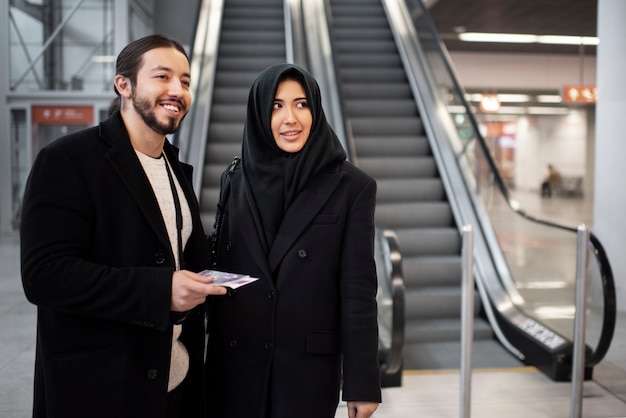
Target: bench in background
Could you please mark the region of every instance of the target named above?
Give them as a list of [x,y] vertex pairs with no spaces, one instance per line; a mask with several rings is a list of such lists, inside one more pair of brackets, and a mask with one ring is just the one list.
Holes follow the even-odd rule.
[[556,195],[567,196],[583,196],[583,190],[582,183],[583,185],[583,180],[582,176],[562,176],[561,180],[561,184],[555,188],[554,192]]

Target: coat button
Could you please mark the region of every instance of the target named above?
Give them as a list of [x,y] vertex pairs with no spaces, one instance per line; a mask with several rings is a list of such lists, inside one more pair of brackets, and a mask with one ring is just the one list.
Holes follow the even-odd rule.
[[234,348],[236,348],[238,344],[238,341],[235,339],[231,339],[229,342],[229,347]]
[[217,266],[217,262],[216,259],[217,255],[215,249],[212,249],[210,259],[212,260],[211,263],[211,267],[215,268]]
[[229,251],[231,250],[232,246],[232,244],[230,240],[228,242],[227,240],[226,246],[226,250]]
[[164,263],[166,258],[165,259],[165,255],[162,253],[157,253],[154,255],[154,259],[155,263],[159,265]]
[[299,249],[298,252],[298,256],[301,258],[306,258],[307,254],[305,250],[303,249]]
[[157,378],[158,373],[156,369],[149,369],[146,374],[146,376],[149,380],[153,380]]
[[275,296],[275,292],[271,291],[267,293],[268,300],[269,298],[270,300],[274,299],[276,295]]
[[234,297],[236,294],[236,290],[231,288],[228,288],[227,291],[227,295],[231,297]]
[[268,350],[272,349],[273,345],[272,341],[266,341],[265,346],[266,349]]

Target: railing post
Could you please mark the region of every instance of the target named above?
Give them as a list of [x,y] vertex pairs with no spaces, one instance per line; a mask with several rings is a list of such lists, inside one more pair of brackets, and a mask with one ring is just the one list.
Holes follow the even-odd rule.
[[463,230],[462,265],[463,269],[462,288],[462,319],[461,342],[461,377],[460,418],[469,418],[471,410],[471,381],[472,359],[473,332],[474,306],[474,286],[473,263],[473,229],[471,225],[464,225]]
[[574,334],[572,371],[571,406],[570,418],[578,418],[582,417],[582,396],[585,368],[585,332],[588,279],[587,269],[588,263],[588,245],[590,237],[590,231],[584,224],[580,224],[578,228],[577,241],[577,252],[575,306]]

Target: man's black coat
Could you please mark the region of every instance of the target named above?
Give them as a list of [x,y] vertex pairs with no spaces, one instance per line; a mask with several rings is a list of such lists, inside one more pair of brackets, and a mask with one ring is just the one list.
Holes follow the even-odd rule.
[[[172,323],[170,319],[171,282],[175,264],[165,225],[155,196],[133,148],[120,115],[116,114],[98,126],[56,140],[38,154],[26,186],[21,224],[22,270],[23,285],[27,299],[38,306],[38,319],[35,376],[34,417],[117,417],[162,417],[165,409],[170,359]],[[181,338],[190,354],[190,371],[187,377],[183,403],[186,417],[201,416],[201,374],[204,337],[204,315],[199,311],[193,313],[184,324]],[[186,269],[198,271],[208,263],[208,248],[200,221],[197,200],[190,185],[191,167],[178,162],[177,150],[166,141],[164,150],[189,202],[194,225],[184,256]]]

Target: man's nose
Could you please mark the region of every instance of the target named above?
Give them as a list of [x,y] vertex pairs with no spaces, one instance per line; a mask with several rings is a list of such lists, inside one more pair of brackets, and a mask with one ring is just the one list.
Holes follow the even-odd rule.
[[172,78],[168,86],[168,93],[171,95],[176,96],[180,96],[182,95],[184,91],[184,87],[182,81],[178,79],[174,78]]

